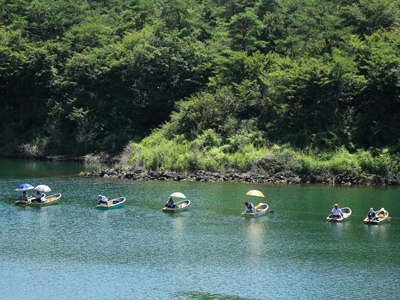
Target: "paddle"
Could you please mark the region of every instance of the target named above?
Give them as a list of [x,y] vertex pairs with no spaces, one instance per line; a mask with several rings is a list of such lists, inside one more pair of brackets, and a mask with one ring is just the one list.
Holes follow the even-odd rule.
[[[91,208],[93,209],[99,206],[99,204],[97,204],[93,207]],[[107,207],[110,205],[100,205],[100,207],[104,206],[108,206]]]

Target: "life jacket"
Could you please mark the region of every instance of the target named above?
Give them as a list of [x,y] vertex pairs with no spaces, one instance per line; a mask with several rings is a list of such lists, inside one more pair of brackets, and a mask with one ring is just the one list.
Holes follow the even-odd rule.
[[247,207],[250,211],[252,208],[252,203],[248,202]]

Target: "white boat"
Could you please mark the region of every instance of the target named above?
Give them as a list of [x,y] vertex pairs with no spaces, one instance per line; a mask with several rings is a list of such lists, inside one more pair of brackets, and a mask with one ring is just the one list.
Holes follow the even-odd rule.
[[43,195],[42,199],[41,197],[41,202],[35,202],[35,197],[28,197],[28,201],[19,200],[14,203],[16,205],[29,206],[33,206],[38,207],[51,205],[57,203],[61,197],[61,195],[59,192],[58,194],[54,194],[49,196]]
[[190,200],[185,199],[187,200],[184,200],[177,202],[174,203],[174,207],[170,208],[171,207],[165,207],[161,210],[164,212],[172,212],[172,213],[176,212],[180,212],[185,210],[188,209],[191,202],[190,201]]
[[389,213],[383,208],[379,209],[381,210],[375,211],[376,216],[374,217],[376,218],[370,219],[369,220],[368,216],[364,219],[364,223],[367,224],[379,224],[387,220],[390,220],[389,215]]
[[257,213],[252,213],[244,211],[241,215],[241,216],[246,217],[257,217],[265,214],[267,211],[269,207],[268,204],[264,203],[260,203],[256,206],[255,207],[255,211],[256,209]]
[[352,213],[352,210],[348,207],[343,207],[345,208],[341,208],[342,214],[344,216],[340,216],[339,218],[334,217],[330,214],[326,219],[328,220],[326,221],[336,222],[340,222],[344,221],[350,217]]

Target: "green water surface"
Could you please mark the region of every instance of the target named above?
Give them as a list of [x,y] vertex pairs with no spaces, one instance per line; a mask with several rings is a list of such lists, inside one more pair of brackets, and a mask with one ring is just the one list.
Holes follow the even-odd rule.
[[[373,298],[400,299],[400,189],[396,187],[349,187],[318,185],[256,185],[233,183],[220,183],[141,181],[79,177],[78,172],[92,168],[81,164],[0,160],[0,213],[0,299],[324,299],[329,298],[350,299]],[[62,193],[62,198],[58,204],[46,207],[21,207],[12,205],[19,195],[14,189],[21,183],[48,184],[54,193]],[[192,202],[190,209],[174,215],[160,212],[169,194],[176,191],[184,193]],[[255,219],[240,218],[245,202],[250,200],[256,204],[261,201],[268,203],[274,212]],[[376,226],[364,225],[362,221],[372,205],[376,210],[384,206],[392,217],[392,221]],[[127,197],[126,205],[119,209],[104,211],[93,209],[99,192],[111,198]],[[345,223],[326,223],[325,219],[334,203],[352,208],[353,215]],[[250,189],[261,190],[266,197],[262,199],[244,195]]]

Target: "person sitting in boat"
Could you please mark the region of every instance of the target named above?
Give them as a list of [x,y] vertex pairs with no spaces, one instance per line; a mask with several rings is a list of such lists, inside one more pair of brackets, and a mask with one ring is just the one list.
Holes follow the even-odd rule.
[[39,203],[43,202],[42,201],[42,196],[43,196],[38,190],[34,196],[36,198],[32,201],[37,201]]
[[104,203],[104,204],[108,206],[108,199],[107,197],[100,194],[99,197],[98,205],[100,205]]
[[332,210],[331,209],[331,213],[330,217],[333,218],[338,218],[343,217],[342,211],[341,210],[338,205],[339,204],[335,204]]
[[171,208],[175,208],[176,206],[174,203],[173,199],[171,198],[173,197],[169,197],[167,203],[165,205],[166,207]]
[[372,209],[374,208],[370,208],[369,212],[368,213],[368,219],[370,220],[374,220],[376,216],[376,214],[374,210]]
[[245,202],[246,209],[246,213],[253,213],[257,214],[258,212],[256,211],[254,206],[253,203],[249,202]]
[[21,198],[22,201],[28,201],[28,197],[27,196],[26,191],[23,191]]

